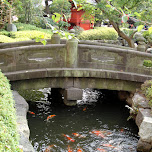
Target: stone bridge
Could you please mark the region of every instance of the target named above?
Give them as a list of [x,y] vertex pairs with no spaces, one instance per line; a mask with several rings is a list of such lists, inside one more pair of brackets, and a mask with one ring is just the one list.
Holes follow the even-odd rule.
[[135,91],[143,82],[147,80],[152,79],[152,68],[148,68],[143,66],[143,60],[152,60],[152,54],[137,51],[130,48],[120,46],[116,45],[111,45],[103,43],[87,41],[79,41],[79,42],[75,39],[68,40],[68,41],[60,39],[58,35],[54,34],[51,40],[48,40],[48,44],[44,46],[42,44],[31,41],[13,43],[7,44],[0,44],[0,67],[1,71],[5,74],[10,81],[12,85],[12,89],[16,90],[23,89],[37,89],[46,87],[67,89],[70,88],[80,88],[78,89],[90,88],[105,89],[116,90]]

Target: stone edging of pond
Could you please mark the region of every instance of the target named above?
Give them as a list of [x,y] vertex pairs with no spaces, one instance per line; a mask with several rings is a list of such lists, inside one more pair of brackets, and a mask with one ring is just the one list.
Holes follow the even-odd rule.
[[152,152],[152,110],[148,104],[149,101],[145,99],[144,95],[138,92],[136,92],[133,96],[131,95],[127,100],[127,102],[130,106],[131,104],[132,109],[134,109],[138,108],[138,112],[135,118],[136,125],[138,126],[139,130],[138,135],[139,133],[140,138],[137,145],[137,150],[141,152]]
[[27,114],[28,108],[29,110],[29,106],[28,104],[22,96],[21,97],[17,91],[12,91],[13,96],[15,103],[16,112],[17,118],[17,127],[20,137],[20,142],[19,140],[20,148],[25,152],[35,152],[35,151],[32,145],[29,140],[30,132],[28,125],[26,116]]

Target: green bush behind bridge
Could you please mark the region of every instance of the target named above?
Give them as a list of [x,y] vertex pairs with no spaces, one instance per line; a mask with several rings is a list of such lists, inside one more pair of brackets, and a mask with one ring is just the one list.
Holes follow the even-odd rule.
[[117,40],[118,36],[117,32],[112,28],[108,27],[99,27],[94,29],[83,31],[79,36],[78,34],[78,39],[83,40]]
[[11,88],[10,90],[10,85],[6,77],[0,72],[0,152],[19,152],[22,150],[18,148],[19,142],[19,136],[17,130],[16,113],[16,111],[14,107],[14,101],[12,95]]

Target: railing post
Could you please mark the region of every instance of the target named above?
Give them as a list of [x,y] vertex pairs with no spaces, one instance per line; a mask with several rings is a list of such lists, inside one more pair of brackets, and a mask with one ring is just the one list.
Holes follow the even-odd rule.
[[51,44],[60,44],[60,37],[58,33],[54,33],[51,38]]
[[66,67],[71,68],[76,68],[77,67],[78,53],[78,41],[75,39],[71,39],[67,41],[66,46]]

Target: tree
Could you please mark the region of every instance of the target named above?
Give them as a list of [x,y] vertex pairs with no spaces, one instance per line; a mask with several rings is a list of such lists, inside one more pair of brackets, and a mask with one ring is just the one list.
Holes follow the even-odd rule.
[[152,0],[94,0],[96,1],[96,5],[89,4],[89,7],[92,9],[85,9],[87,4],[85,0],[77,0],[77,3],[82,6],[83,9],[89,14],[99,14],[103,16],[103,18],[108,19],[110,23],[117,32],[119,36],[126,40],[127,41],[129,46],[132,47],[134,47],[134,43],[132,39],[135,32],[131,35],[129,36],[124,33],[120,28],[121,25],[125,23],[127,23],[127,21],[129,18],[133,18],[141,24],[143,24],[142,26],[142,28],[144,24],[147,23],[151,24],[150,15],[152,12]]
[[18,0],[13,0],[15,1],[11,0],[0,0],[0,29],[2,29],[6,23],[12,24],[12,16],[15,11],[21,7],[21,2]]

